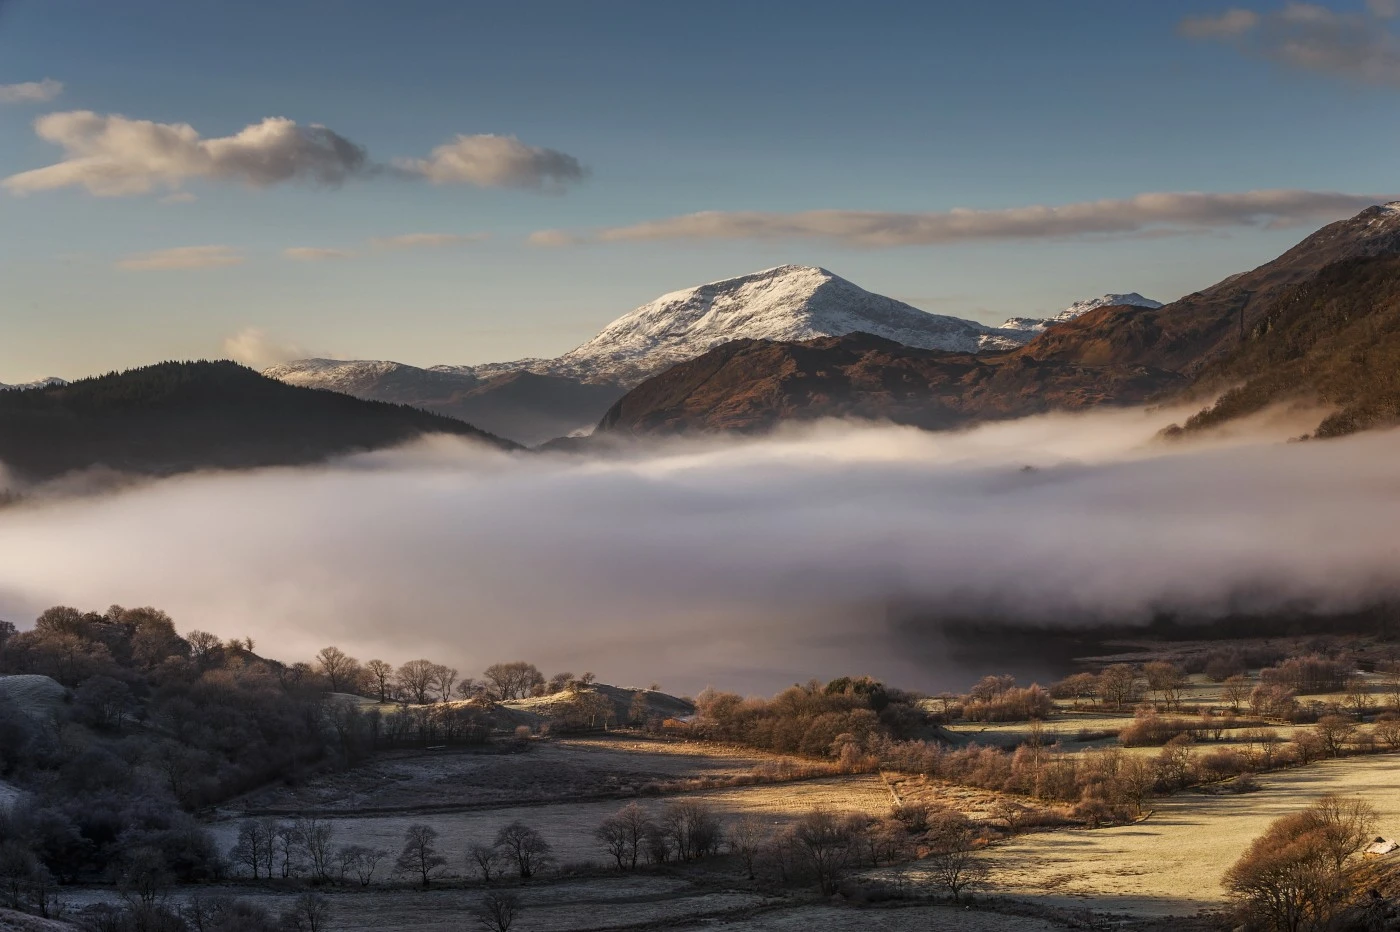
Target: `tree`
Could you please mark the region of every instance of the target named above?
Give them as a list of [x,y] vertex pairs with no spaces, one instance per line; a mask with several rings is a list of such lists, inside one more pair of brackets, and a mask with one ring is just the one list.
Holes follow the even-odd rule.
[[299,862],[299,855],[303,846],[303,840],[298,826],[294,823],[283,823],[277,825],[273,833],[273,839],[278,858],[280,862],[280,873],[282,878],[287,879],[296,873]]
[[443,703],[451,700],[453,687],[458,675],[458,670],[442,665],[436,665],[433,672],[433,684],[436,688]]
[[384,660],[372,659],[364,666],[380,703],[387,703],[390,698],[390,688],[394,675],[394,668]]
[[700,802],[687,801],[673,803],[666,807],[658,821],[658,826],[670,839],[672,847],[678,859],[683,861],[696,860],[718,852],[723,840],[722,825],[711,808]]
[[423,889],[429,888],[431,879],[439,873],[446,863],[446,859],[439,855],[436,849],[437,831],[429,826],[421,824],[413,824],[406,830],[402,850],[396,862],[396,868],[402,873],[419,875]]
[[272,843],[268,835],[267,822],[249,819],[240,824],[236,843],[229,852],[229,858],[234,864],[247,868],[253,879],[259,878],[265,864],[268,879],[272,877]]
[[295,899],[290,909],[283,913],[283,927],[300,932],[323,932],[328,929],[331,912],[331,901],[325,896],[311,892],[305,892]]
[[1179,705],[1181,691],[1186,682],[1185,674],[1178,665],[1165,661],[1154,661],[1143,665],[1143,672],[1150,688],[1160,693],[1164,702],[1169,709]]
[[1120,710],[1135,700],[1138,695],[1137,689],[1136,672],[1130,664],[1115,664],[1105,669],[1098,678],[1098,686],[1099,694],[1104,704],[1110,704]]
[[316,660],[320,666],[331,692],[344,692],[354,687],[360,672],[359,662],[335,646],[329,646],[322,649],[317,655]]
[[487,893],[473,911],[479,923],[493,932],[508,932],[518,916],[521,909],[519,897],[512,893],[494,891]]
[[1363,716],[1371,710],[1374,705],[1368,685],[1363,677],[1353,675],[1344,680],[1344,704],[1354,715]]
[[495,837],[494,843],[498,848],[503,849],[515,864],[520,878],[526,881],[553,862],[551,846],[532,828],[517,820],[510,823],[500,829]]
[[426,659],[420,659],[407,662],[398,668],[395,677],[396,684],[404,693],[406,699],[420,705],[429,704],[429,694],[435,682],[437,665]]
[[467,847],[466,858],[469,868],[473,868],[481,874],[483,882],[489,884],[495,876],[499,874],[501,866],[507,855],[498,847],[481,843],[472,843]]
[[336,860],[340,867],[342,881],[348,873],[353,875],[363,888],[371,885],[378,863],[389,853],[381,849],[375,849],[357,845],[342,847],[336,851]]
[[595,831],[595,835],[614,859],[619,870],[635,870],[643,850],[648,830],[652,827],[652,822],[643,809],[636,803],[631,803],[615,814],[605,819]]
[[1335,757],[1339,757],[1358,728],[1349,716],[1333,714],[1320,717],[1315,725],[1314,732],[1328,755]]
[[823,895],[835,894],[840,880],[853,857],[853,840],[847,823],[830,812],[822,809],[814,809],[805,815],[792,830],[792,841],[799,858],[809,869]]
[[959,901],[964,890],[983,881],[986,873],[985,864],[977,853],[983,841],[961,813],[951,812],[939,814],[929,832],[929,843],[932,850],[927,860],[931,877],[935,883],[949,891],[955,902]]
[[1239,713],[1242,704],[1249,696],[1251,688],[1247,679],[1242,675],[1236,674],[1225,679],[1222,685],[1222,696],[1230,705],[1232,712]]
[[532,664],[522,661],[493,664],[485,670],[483,675],[489,683],[493,695],[499,700],[504,701],[525,698],[531,695],[535,687],[543,687],[546,682],[541,672]]
[[738,856],[743,864],[749,881],[755,879],[755,862],[758,855],[768,841],[768,832],[762,820],[752,815],[745,815],[732,825],[728,833],[728,842],[731,852]]
[[638,690],[633,696],[629,704],[628,718],[631,725],[638,726],[645,725],[650,715],[650,705],[645,691]]
[[333,823],[313,817],[307,817],[297,820],[296,830],[311,866],[313,876],[318,880],[329,881],[334,853],[332,846],[335,831]]
[[1392,750],[1400,750],[1400,716],[1393,713],[1384,713],[1377,717],[1373,728],[1373,732],[1376,738]]

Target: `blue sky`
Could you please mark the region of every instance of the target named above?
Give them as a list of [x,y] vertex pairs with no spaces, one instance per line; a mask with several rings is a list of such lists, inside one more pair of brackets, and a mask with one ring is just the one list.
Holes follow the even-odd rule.
[[[666,291],[783,263],[820,264],[866,287],[930,310],[989,321],[1055,310],[1079,297],[1133,289],[1166,301],[1272,257],[1317,225],[1353,211],[1354,201],[1301,196],[1156,214],[1127,200],[1148,192],[1338,192],[1358,198],[1400,192],[1393,164],[1400,137],[1400,46],[1387,0],[1318,6],[1195,2],[809,3],[463,2],[327,0],[14,0],[0,5],[0,85],[61,81],[62,92],[33,88],[0,103],[0,178],[59,164],[69,147],[89,143],[95,130],[69,118],[41,140],[33,123],[46,115],[90,110],[108,128],[112,116],[190,126],[204,140],[231,136],[272,116],[326,127],[365,150],[365,162],[338,185],[318,184],[291,161],[285,177],[263,163],[211,161],[172,176],[146,143],[112,142],[146,191],[94,192],[77,170],[26,177],[0,188],[1,382],[83,374],[170,358],[224,355],[228,337],[258,329],[253,356],[306,352],[427,364],[480,362],[563,352],[623,312]],[[519,140],[464,175],[433,149],[485,133]],[[847,214],[813,226],[809,210],[870,211],[883,232],[918,214],[941,233],[853,236]],[[1084,229],[1044,230],[1017,210],[1104,201]],[[944,230],[952,208],[992,211],[975,236]],[[703,227],[663,222],[700,211],[723,211]],[[567,231],[544,246],[527,240],[538,231]],[[1301,34],[1310,57],[1282,51]]]

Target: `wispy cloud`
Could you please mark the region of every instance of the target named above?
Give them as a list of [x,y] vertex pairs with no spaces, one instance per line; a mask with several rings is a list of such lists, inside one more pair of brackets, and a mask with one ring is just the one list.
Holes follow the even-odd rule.
[[484,187],[533,189],[561,189],[565,185],[580,181],[588,174],[577,158],[558,150],[528,145],[513,136],[481,135],[459,135],[453,140],[434,149],[427,159],[399,159],[395,164],[403,173],[420,176],[435,184],[463,183]]
[[313,247],[290,247],[281,251],[284,257],[295,261],[312,262],[350,258],[357,254],[353,251],[333,248]]
[[415,233],[373,238],[369,241],[371,247],[380,250],[397,250],[438,247],[483,241],[489,238],[489,234],[479,232],[465,234],[443,233]]
[[1261,190],[1238,193],[1148,193],[1125,199],[1110,199],[1057,206],[1035,206],[994,210],[957,209],[938,212],[905,212],[818,210],[789,213],[750,211],[711,211],[580,233],[556,230],[539,231],[528,238],[533,245],[558,246],[589,242],[628,242],[674,240],[752,240],[819,239],[861,248],[956,244],[966,242],[1072,238],[1090,235],[1161,235],[1166,232],[1200,232],[1239,226],[1285,227],[1338,219],[1384,199],[1368,195],[1291,190]]
[[40,81],[0,85],[0,104],[19,103],[39,103],[51,101],[60,95],[64,89],[64,83],[47,77]]
[[119,260],[115,265],[119,268],[132,271],[158,271],[200,269],[232,266],[242,264],[245,260],[243,255],[231,247],[215,245],[178,247],[132,255]]
[[1400,36],[1387,21],[1400,14],[1400,3],[1395,0],[1368,0],[1366,12],[1341,12],[1311,3],[1291,2],[1274,11],[1261,14],[1241,9],[1230,9],[1217,16],[1189,17],[1180,22],[1178,31],[1187,38],[1228,42],[1243,53],[1263,58],[1284,67],[1326,75],[1368,85],[1400,86]]

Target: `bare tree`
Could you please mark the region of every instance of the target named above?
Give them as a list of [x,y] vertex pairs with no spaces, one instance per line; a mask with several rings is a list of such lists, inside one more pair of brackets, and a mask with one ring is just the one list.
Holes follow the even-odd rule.
[[532,828],[517,820],[510,823],[500,829],[495,838],[495,845],[504,850],[515,864],[521,880],[527,880],[548,866],[553,860],[551,846]]
[[508,932],[522,910],[519,897],[512,893],[498,891],[488,892],[478,904],[474,912],[479,923],[493,932]]
[[481,875],[483,882],[489,884],[495,876],[498,876],[507,857],[506,853],[496,846],[479,843],[472,843],[467,847],[466,858],[469,867],[477,870]]
[[631,803],[618,812],[604,820],[595,831],[595,835],[614,859],[619,870],[635,870],[643,851],[648,830],[652,827],[652,822],[643,809],[636,803]]
[[985,878],[986,868],[976,851],[982,846],[982,839],[960,813],[948,812],[940,814],[929,834],[929,841],[932,851],[926,861],[931,878],[953,896],[954,902],[960,901],[962,893],[970,886],[980,883]]
[[360,669],[359,662],[334,645],[323,648],[318,654],[316,658],[326,679],[331,692],[346,692],[355,685]]
[[1357,730],[1357,726],[1348,715],[1333,715],[1320,716],[1313,731],[1322,743],[1327,754],[1333,757],[1339,757],[1347,744]]
[[728,844],[731,851],[740,858],[749,880],[755,879],[755,863],[759,853],[767,842],[769,833],[763,821],[754,815],[745,815],[732,825],[728,833]]
[[1373,727],[1373,733],[1377,740],[1381,741],[1391,750],[1400,750],[1400,715],[1387,712],[1377,717]]
[[190,646],[190,657],[202,670],[212,661],[214,653],[221,648],[222,642],[218,636],[205,631],[193,630],[185,634],[185,640]]
[[1247,679],[1242,675],[1237,674],[1227,678],[1222,685],[1222,696],[1230,705],[1232,712],[1238,713],[1243,703],[1250,695],[1251,687]]
[[447,702],[451,700],[453,687],[458,675],[458,670],[442,665],[436,665],[433,672],[433,684],[437,690],[442,702]]
[[378,863],[389,853],[381,849],[374,849],[363,846],[353,845],[337,849],[335,859],[339,868],[340,878],[343,882],[352,873],[363,888],[371,885]]
[[1122,709],[1138,698],[1136,671],[1130,664],[1115,664],[1105,669],[1098,677],[1098,691],[1101,699],[1105,705],[1112,704],[1115,708]]
[[300,932],[323,932],[328,929],[331,913],[331,904],[329,899],[321,894],[306,892],[297,897],[291,908],[283,913],[283,927]]
[[826,810],[814,809],[802,818],[793,829],[792,839],[799,857],[811,871],[823,895],[834,894],[842,876],[853,858],[853,840],[846,822]]
[[364,666],[376,692],[378,700],[382,703],[388,702],[390,698],[390,689],[394,676],[394,669],[391,664],[379,659],[372,659]]
[[429,704],[429,694],[434,685],[436,664],[426,659],[420,659],[407,662],[399,667],[395,675],[395,683],[404,693],[408,700],[420,705]]
[[493,664],[485,670],[483,675],[489,683],[494,696],[502,701],[526,698],[538,687],[543,687],[546,682],[541,672],[532,664],[522,661]]
[[305,817],[297,820],[295,828],[301,844],[307,855],[314,878],[329,881],[334,854],[332,843],[335,832],[334,823],[313,817]]
[[299,855],[303,847],[303,840],[298,827],[295,823],[281,823],[276,826],[273,836],[275,847],[280,864],[280,874],[284,880],[296,874],[300,859]]
[[429,826],[421,824],[413,824],[405,831],[404,844],[395,866],[401,873],[416,874],[420,877],[423,888],[428,888],[433,877],[437,875],[446,864],[446,860],[436,852],[437,831]]
[[1179,706],[1181,691],[1186,683],[1186,677],[1181,668],[1175,664],[1165,661],[1153,661],[1143,665],[1143,673],[1150,688],[1160,693],[1164,703],[1169,709]]

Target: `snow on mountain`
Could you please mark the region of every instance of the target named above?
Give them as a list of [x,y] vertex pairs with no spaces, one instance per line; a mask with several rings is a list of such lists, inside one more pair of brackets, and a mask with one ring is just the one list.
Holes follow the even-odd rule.
[[501,368],[519,368],[592,382],[605,381],[631,383],[698,356],[719,345],[741,338],[796,341],[863,331],[915,347],[964,352],[1022,344],[1030,338],[1016,331],[1003,331],[973,321],[928,313],[890,298],[873,294],[821,268],[787,265],[663,295],[612,322],[593,339],[554,360],[531,359],[473,369],[479,375]]
[[[361,397],[373,397],[386,383],[409,378],[426,370],[387,360],[342,360],[313,358],[294,361],[272,367],[263,371],[262,375],[294,385],[329,390]],[[468,371],[460,374],[469,386],[475,379]]]
[[11,385],[9,384],[0,383],[0,391],[18,391],[55,386],[62,386],[68,384],[67,380],[57,377],[48,377],[36,381]]
[[1113,306],[1133,306],[1153,309],[1163,307],[1162,303],[1145,297],[1137,292],[1123,294],[1111,293],[1095,298],[1075,302],[1062,311],[1050,317],[1042,319],[1015,317],[1009,319],[1000,325],[1000,329],[1025,331],[1029,334],[1028,339],[1052,325],[1065,322],[1102,307]]

